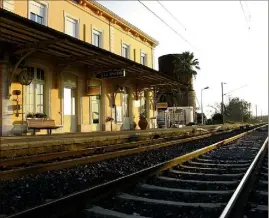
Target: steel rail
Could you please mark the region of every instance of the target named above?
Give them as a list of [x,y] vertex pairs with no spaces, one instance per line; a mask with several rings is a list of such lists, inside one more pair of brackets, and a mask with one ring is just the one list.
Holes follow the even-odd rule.
[[[0,167],[6,167],[18,165],[20,164],[31,163],[50,160],[75,156],[89,155],[92,154],[99,152],[104,152],[117,150],[125,148],[136,147],[147,144],[159,142],[164,141],[168,139],[166,136],[165,138],[143,140],[132,142],[119,143],[115,144],[102,146],[92,146],[88,148],[84,148],[76,150],[70,151],[49,152],[44,154],[35,155],[18,157],[16,158],[11,158],[3,159],[0,163]],[[176,140],[176,137],[170,137],[173,139],[171,140]],[[206,134],[202,134],[200,135],[204,135]]]
[[237,217],[239,216],[235,216],[236,211],[243,211],[244,204],[241,203],[239,208],[238,203],[240,196],[243,192],[242,192],[245,187],[246,189],[246,186],[252,176],[253,176],[254,170],[256,167],[259,161],[261,162],[263,158],[263,155],[266,150],[265,149],[268,144],[268,136],[260,149],[258,153],[255,157],[253,161],[247,171],[239,184],[236,189],[226,206],[222,212],[219,218],[222,218]]
[[[181,156],[177,157],[173,159],[139,171],[105,183],[80,191],[52,201],[20,212],[12,215],[8,216],[8,218],[29,217],[45,217],[52,214],[62,215],[70,212],[76,209],[83,209],[85,205],[96,201],[116,191],[129,187],[141,180],[149,177],[157,173],[168,169],[172,167],[194,158],[219,147],[227,144],[240,138],[261,127],[258,127],[253,129],[229,138],[225,139],[213,144]],[[61,209],[64,208],[64,210]]]
[[[142,152],[165,147],[171,146],[175,144],[179,144],[200,139],[216,134],[222,134],[220,133],[211,133],[209,134],[201,135],[199,136],[182,139],[151,145],[143,146],[141,147],[122,150],[111,152],[109,152],[102,154],[93,155],[84,157],[76,158],[49,163],[45,163],[27,167],[23,167],[11,170],[8,170],[0,172],[0,181],[3,180],[13,179],[24,176],[30,174],[37,174],[43,172],[49,171],[66,168],[70,168],[80,164],[86,164],[93,163],[109,159],[135,154]],[[252,131],[261,127],[255,127]],[[246,132],[240,134],[248,134]]]
[[123,150],[94,155],[84,157],[76,158],[60,161],[50,163],[46,163],[28,167],[23,167],[18,169],[8,170],[0,172],[0,181],[3,180],[13,179],[30,174],[35,174],[43,172],[48,171],[72,167],[79,164],[84,164],[93,163],[113,158],[117,158],[123,156],[134,154],[155,149],[167,147],[176,144],[180,144],[208,137],[209,137],[213,134],[206,134],[203,135],[182,139],[175,140],[167,142],[134,148]]

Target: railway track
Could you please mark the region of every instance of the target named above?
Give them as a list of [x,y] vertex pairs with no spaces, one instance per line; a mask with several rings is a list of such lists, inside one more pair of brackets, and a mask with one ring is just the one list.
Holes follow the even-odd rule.
[[[255,131],[243,139],[239,140],[234,143],[230,143],[246,134],[241,134],[173,159],[109,182],[70,195],[62,198],[22,212],[9,217],[32,217],[38,215],[41,217],[51,217],[52,213],[56,217],[140,217],[217,217],[225,206],[257,153],[262,143],[266,137],[266,133]],[[116,196],[115,191],[121,191]],[[231,145],[221,147],[229,143]]]
[[258,177],[255,183],[254,188],[251,193],[249,197],[247,205],[245,209],[245,217],[250,218],[267,218],[268,216],[268,149],[267,151],[264,158],[262,162],[261,168],[259,172]]
[[[172,136],[168,137],[152,139],[135,141],[131,142],[114,144],[105,146],[93,146],[86,148],[77,148],[77,150],[66,151],[50,152],[45,153],[36,155],[27,155],[9,158],[3,158],[0,164],[0,167],[4,168],[16,166],[27,166],[32,163],[40,162],[41,163],[47,161],[58,160],[62,160],[70,158],[79,157],[89,155],[101,154],[102,153],[122,150],[125,149],[129,149],[142,146],[155,144],[169,141],[178,140],[189,138],[195,139],[195,136],[177,136],[171,137]],[[200,134],[199,136],[207,137],[213,134]]]
[[237,134],[238,132],[242,132],[242,130],[233,130],[235,131],[219,132],[215,133],[203,134],[198,136],[182,138],[177,139],[176,137],[155,139],[128,143],[118,144],[107,146],[97,147],[79,150],[77,151],[68,151],[44,154],[40,155],[36,155],[27,157],[22,157],[2,160],[0,166],[0,180],[5,180],[17,178],[27,175],[31,174],[35,174],[48,171],[60,169],[73,167],[79,164],[84,164],[93,163],[113,158],[129,155],[161,148],[165,148],[174,145],[178,145],[190,142],[204,139],[210,137],[218,137],[218,135]]

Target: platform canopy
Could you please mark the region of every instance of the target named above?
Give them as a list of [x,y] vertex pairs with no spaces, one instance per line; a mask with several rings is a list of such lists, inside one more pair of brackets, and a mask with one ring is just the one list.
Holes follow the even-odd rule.
[[19,56],[36,53],[44,53],[59,60],[59,65],[66,66],[72,66],[81,65],[87,67],[88,71],[96,75],[108,71],[120,70],[125,69],[126,75],[122,78],[114,78],[118,83],[129,84],[139,84],[139,88],[146,88],[159,86],[178,87],[186,87],[167,75],[163,72],[160,72],[108,51],[97,47],[93,45],[43,25],[41,25],[28,19],[2,9],[0,9],[0,46],[6,48],[12,55]]

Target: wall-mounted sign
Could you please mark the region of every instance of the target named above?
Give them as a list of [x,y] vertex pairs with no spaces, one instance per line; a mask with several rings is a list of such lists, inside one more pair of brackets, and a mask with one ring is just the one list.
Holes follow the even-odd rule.
[[125,77],[125,70],[114,70],[116,71],[111,71],[103,72],[99,77],[106,79],[107,78],[112,78]]
[[87,88],[86,95],[91,96],[101,95],[101,86],[88,86]]
[[160,102],[162,103],[157,103],[156,107],[159,109],[164,108],[165,110],[168,106],[168,103],[166,102]]

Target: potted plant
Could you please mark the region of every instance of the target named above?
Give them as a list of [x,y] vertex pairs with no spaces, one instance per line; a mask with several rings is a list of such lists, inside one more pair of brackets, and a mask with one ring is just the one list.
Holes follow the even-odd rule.
[[148,124],[148,123],[146,119],[146,114],[147,113],[144,112],[140,113],[139,120],[138,124],[141,130],[145,130],[147,128]]
[[44,113],[36,113],[35,116],[35,118],[46,119],[47,119],[47,115]]
[[28,113],[26,116],[27,119],[47,119],[48,118],[46,114],[44,113]]
[[31,119],[36,117],[35,116],[34,113],[28,113],[26,116],[27,119]]

